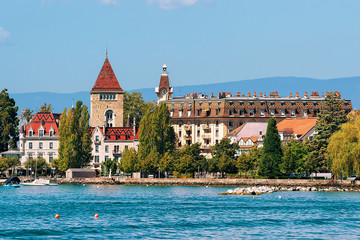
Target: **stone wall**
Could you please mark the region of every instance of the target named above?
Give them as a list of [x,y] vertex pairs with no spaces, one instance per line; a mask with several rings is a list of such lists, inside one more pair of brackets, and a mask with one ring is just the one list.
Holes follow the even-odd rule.
[[129,178],[92,178],[90,179],[78,179],[74,180],[68,179],[62,179],[60,183],[68,184],[66,183],[77,184],[109,184],[132,185],[173,185],[196,186],[267,186],[290,187],[294,187],[298,186],[305,187],[343,187],[360,188],[360,181],[356,181],[355,184],[348,180],[339,181],[329,180],[322,180],[300,179],[193,179],[187,178],[156,179],[146,178],[139,179]]

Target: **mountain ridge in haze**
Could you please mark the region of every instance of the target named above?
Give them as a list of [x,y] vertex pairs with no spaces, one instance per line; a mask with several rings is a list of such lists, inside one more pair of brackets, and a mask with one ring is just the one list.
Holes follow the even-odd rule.
[[[184,96],[189,93],[206,93],[209,97],[212,91],[215,97],[220,92],[230,92],[234,95],[238,92],[247,96],[248,91],[252,95],[255,90],[257,97],[260,92],[266,92],[268,97],[270,92],[278,91],[280,97],[285,97],[292,93],[294,97],[296,92],[303,97],[306,90],[310,96],[311,91],[318,91],[320,96],[328,92],[338,91],[342,94],[342,98],[351,100],[354,109],[360,109],[360,99],[359,95],[360,89],[360,76],[355,77],[337,78],[324,80],[302,77],[276,77],[262,78],[250,80],[243,80],[231,82],[196,85],[184,86],[173,86],[174,92],[172,97],[180,96]],[[90,89],[89,91],[70,93],[32,92],[34,93],[10,93],[10,96],[15,99],[17,107],[19,105],[19,111],[24,108],[29,108],[33,110],[37,110],[45,103],[52,104],[54,112],[62,112],[65,107],[70,108],[73,102],[80,100],[89,107],[90,103]],[[141,92],[145,101],[158,100],[154,90],[158,83],[156,83],[153,88],[146,88],[129,90],[128,92]]]

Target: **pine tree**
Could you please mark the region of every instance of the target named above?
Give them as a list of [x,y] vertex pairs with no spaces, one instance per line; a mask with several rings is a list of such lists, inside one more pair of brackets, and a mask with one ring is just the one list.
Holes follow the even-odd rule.
[[89,115],[87,107],[84,104],[83,106],[81,101],[76,102],[76,109],[72,108],[67,111],[66,107],[62,114],[60,119],[59,134],[59,156],[58,169],[63,172],[70,168],[80,168],[88,165],[90,161],[92,148],[91,143],[91,136],[89,128]]
[[18,108],[15,104],[15,100],[9,97],[9,94],[7,93],[7,89],[3,89],[0,94],[0,152],[6,151],[10,148],[17,148],[17,143],[19,139],[19,133],[18,129],[19,119],[17,118],[17,114]]
[[331,166],[331,162],[326,157],[326,153],[330,138],[333,133],[340,129],[341,125],[347,121],[346,115],[343,109],[344,100],[342,100],[340,94],[337,92],[331,92],[326,94],[325,101],[319,114],[318,113],[319,118],[317,121],[315,129],[317,133],[311,143],[312,150],[308,157],[308,161],[312,160],[314,164],[313,169],[317,172],[328,172]]
[[273,178],[281,175],[280,170],[281,159],[283,154],[282,153],[280,137],[276,126],[276,122],[275,118],[269,118],[268,124],[264,141],[263,149],[263,153],[260,159],[259,166],[259,175],[269,178]]

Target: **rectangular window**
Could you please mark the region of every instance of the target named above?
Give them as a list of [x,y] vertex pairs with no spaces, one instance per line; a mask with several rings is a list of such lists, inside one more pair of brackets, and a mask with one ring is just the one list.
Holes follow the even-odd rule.
[[231,120],[229,123],[229,127],[233,127],[233,122]]
[[49,153],[49,161],[51,162],[53,159],[53,153]]
[[95,147],[95,152],[97,152],[98,154],[99,150],[99,146],[97,144]]
[[260,116],[264,117],[265,115],[265,110],[264,109],[260,109]]
[[250,109],[249,112],[250,117],[253,117],[255,113],[254,110],[255,109]]
[[220,109],[216,109],[216,115],[219,115]]
[[182,112],[184,111],[180,110],[179,113],[179,117],[182,117]]
[[30,137],[33,136],[33,131],[29,131],[29,135]]
[[33,147],[33,146],[32,142],[29,142],[29,149],[32,149]]
[[53,131],[50,131],[49,134],[52,138],[53,135]]
[[125,149],[128,149],[128,145],[125,145]]
[[41,142],[39,142],[39,149],[42,149],[43,147],[43,143]]
[[179,133],[179,137],[181,137],[182,132],[180,130]]
[[170,112],[170,117],[173,117],[174,110],[172,109]]
[[33,158],[33,157],[32,153],[29,153],[28,156],[29,158]]
[[99,163],[99,156],[95,156],[95,160],[94,161],[95,163]]
[[97,141],[99,141],[99,136],[96,136],[95,139]]
[[53,142],[50,142],[49,144],[49,148],[52,149],[53,149]]
[[271,116],[275,116],[275,109],[270,109],[270,114]]
[[296,110],[295,109],[291,109],[291,116],[296,116]]
[[105,161],[109,159],[109,156],[105,156]]
[[188,117],[192,116],[191,115],[191,110],[188,110],[187,113],[188,113],[187,116]]
[[39,153],[39,157],[42,158],[43,158],[43,153]]
[[39,130],[39,137],[43,137],[44,133],[44,131],[43,130]]
[[107,153],[109,149],[109,146],[107,145],[105,145],[105,152]]
[[285,116],[285,109],[280,109],[280,114],[281,116]]
[[215,133],[215,137],[219,137],[219,130],[216,130]]
[[200,130],[197,130],[197,137],[200,137]]
[[197,111],[197,116],[200,116],[202,111],[203,110],[199,109]]

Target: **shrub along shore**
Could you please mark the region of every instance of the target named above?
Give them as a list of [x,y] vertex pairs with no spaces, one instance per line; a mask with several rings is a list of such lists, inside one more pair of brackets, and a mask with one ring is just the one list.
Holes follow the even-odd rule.
[[139,179],[131,178],[87,178],[85,179],[63,179],[59,180],[59,184],[72,184],[111,185],[162,185],[197,186],[234,186],[239,187],[260,186],[283,187],[307,187],[326,188],[333,187],[355,189],[360,189],[360,181],[351,182],[350,180],[323,180],[301,179],[228,179],[204,179],[182,178],[162,178],[158,179],[154,178],[143,178]]

